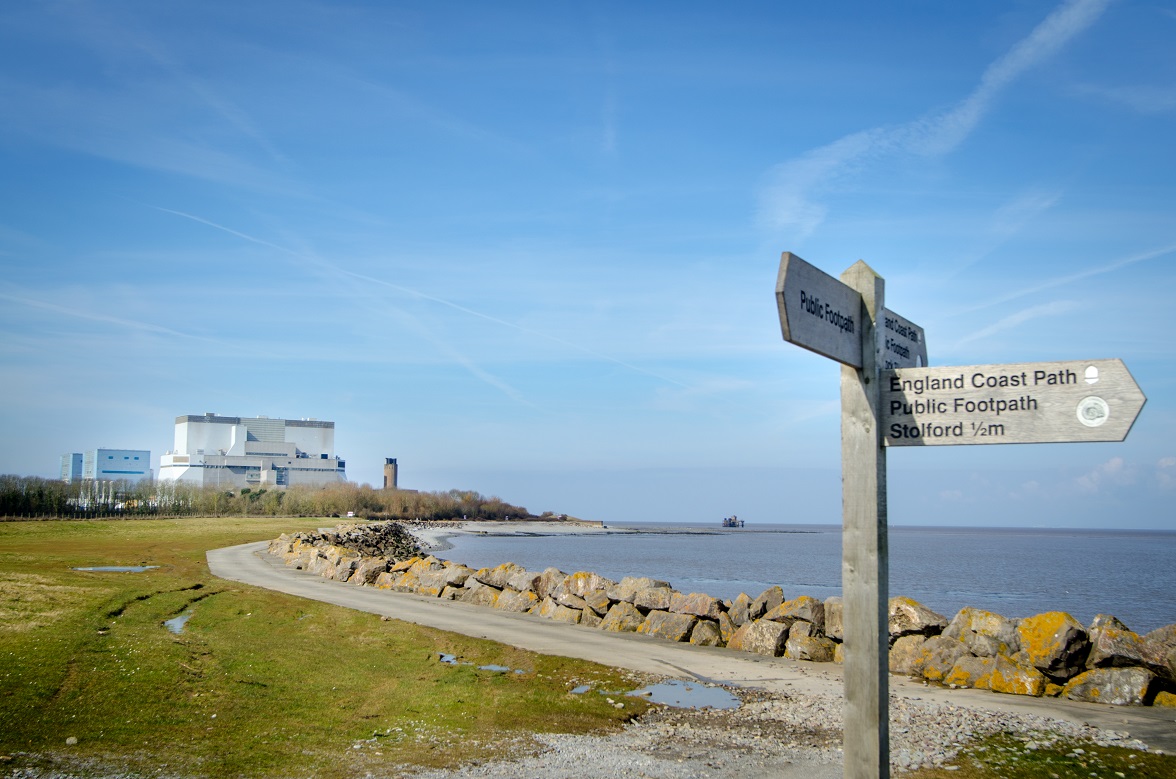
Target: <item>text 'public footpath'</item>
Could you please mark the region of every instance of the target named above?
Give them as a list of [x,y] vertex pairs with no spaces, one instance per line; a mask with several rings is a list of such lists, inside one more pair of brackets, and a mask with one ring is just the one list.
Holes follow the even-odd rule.
[[985,420],[960,420],[942,423],[927,421],[912,423],[892,422],[885,431],[888,437],[895,440],[927,438],[998,437],[1006,435],[1006,426],[1002,423],[988,421],[987,417],[1038,411],[1040,407],[1038,399],[1028,393],[1015,397],[919,397],[928,393],[992,389],[1021,389],[1077,385],[1080,379],[1075,371],[1068,369],[1054,371],[1038,370],[1009,374],[994,374],[978,371],[950,376],[936,376],[911,379],[890,375],[888,390],[892,393],[914,394],[914,400],[907,397],[891,398],[886,405],[888,416],[939,415],[985,415]]

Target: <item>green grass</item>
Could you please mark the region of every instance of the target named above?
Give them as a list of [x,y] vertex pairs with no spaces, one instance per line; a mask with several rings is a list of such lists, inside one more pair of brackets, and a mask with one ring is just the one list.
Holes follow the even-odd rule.
[[1039,741],[1031,734],[999,733],[969,744],[953,762],[958,770],[928,769],[904,774],[912,779],[1072,779],[1172,779],[1176,776],[1176,757],[1117,747],[1102,747],[1090,742],[1044,739]]
[[[634,686],[617,671],[586,662],[550,657],[217,579],[208,574],[204,550],[326,525],[329,520],[219,518],[139,521],[0,523],[0,755],[12,757],[7,766],[64,763],[75,771],[89,764],[96,773],[111,767],[199,776],[361,776],[368,770],[394,771],[400,765],[444,766],[527,750],[531,733],[608,731],[644,709],[636,699],[617,711],[598,695],[571,696],[567,691],[583,681],[611,690]],[[93,573],[70,570],[77,566],[142,564],[162,566],[144,573]],[[189,610],[193,615],[179,636],[164,629],[162,621]],[[439,651],[476,664],[452,666],[438,662]],[[486,663],[524,670],[523,674],[478,671]]]

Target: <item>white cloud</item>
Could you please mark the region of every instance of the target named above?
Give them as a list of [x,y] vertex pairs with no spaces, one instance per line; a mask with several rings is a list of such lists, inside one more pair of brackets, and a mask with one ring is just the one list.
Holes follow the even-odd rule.
[[953,351],[966,344],[985,339],[1001,332],[1016,328],[1027,322],[1044,317],[1057,316],[1078,308],[1079,304],[1073,301],[1055,301],[1050,303],[1034,306],[1027,308],[1005,317],[992,324],[958,340],[946,350]]
[[1026,37],[986,69],[974,91],[953,109],[941,115],[918,121],[908,127],[910,146],[927,154],[937,155],[949,152],[962,142],[978,125],[1002,90],[1031,68],[1055,55],[1072,39],[1093,24],[1109,4],[1108,0],[1070,0],[1053,12]]
[[1063,286],[1092,277],[1109,273],[1138,263],[1160,258],[1176,252],[1176,242],[1153,249],[1119,258],[1106,263],[1073,273],[1055,277],[1008,293],[970,307],[958,309],[958,313],[966,313],[1002,304],[1023,297],[1054,288]]
[[759,222],[768,229],[790,231],[792,240],[802,240],[814,231],[826,217],[828,207],[817,201],[840,180],[851,175],[870,158],[885,157],[903,153],[939,156],[949,153],[968,137],[988,112],[1001,91],[1034,66],[1054,55],[1074,37],[1092,25],[1108,4],[1108,0],[1070,0],[1061,5],[1007,53],[988,66],[974,90],[954,107],[945,112],[920,118],[896,127],[881,127],[854,133],[771,169],[760,199]]
[[1080,93],[1097,97],[1120,106],[1124,106],[1138,113],[1148,115],[1159,114],[1176,110],[1176,86],[1101,86],[1089,85],[1078,88]]
[[1157,480],[1161,489],[1172,489],[1176,488],[1176,457],[1164,457],[1157,462],[1156,471]]
[[1128,486],[1135,483],[1136,477],[1134,469],[1128,468],[1122,457],[1114,457],[1085,474],[1075,479],[1075,484],[1080,491],[1087,493],[1098,493],[1110,488]]

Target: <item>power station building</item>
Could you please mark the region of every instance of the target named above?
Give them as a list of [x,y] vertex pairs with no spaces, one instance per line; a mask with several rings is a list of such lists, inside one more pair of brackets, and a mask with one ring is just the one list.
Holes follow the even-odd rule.
[[282,488],[295,485],[320,486],[346,481],[345,462],[334,453],[334,422],[309,419],[298,420],[228,417],[208,413],[203,415],[184,415],[176,418],[173,450],[161,456],[159,478],[222,488]]
[[72,453],[61,455],[61,480],[68,482],[80,480],[95,481],[139,481],[152,479],[151,454],[149,450],[131,450],[98,448],[81,453]]

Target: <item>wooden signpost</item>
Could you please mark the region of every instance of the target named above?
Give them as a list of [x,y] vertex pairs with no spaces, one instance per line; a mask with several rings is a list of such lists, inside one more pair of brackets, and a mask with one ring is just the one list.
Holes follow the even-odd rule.
[[1102,360],[903,369],[884,372],[881,378],[885,444],[890,446],[1123,441],[1146,399],[1121,360]]
[[860,260],[836,280],[788,251],[782,255],[775,293],[784,340],[841,362],[843,522],[843,606],[845,710],[844,725],[844,775],[853,779],[884,779],[889,776],[888,693],[888,566],[886,446],[903,446],[1102,441],[1123,441],[1146,399],[1120,359],[928,368],[925,334],[920,327],[884,308],[884,280]]

